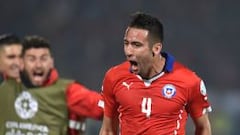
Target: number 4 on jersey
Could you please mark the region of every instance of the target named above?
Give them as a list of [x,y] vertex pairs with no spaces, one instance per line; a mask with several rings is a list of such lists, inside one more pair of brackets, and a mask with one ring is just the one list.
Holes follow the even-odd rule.
[[146,117],[150,117],[151,113],[151,106],[152,102],[151,98],[143,98],[141,106],[141,110],[143,114],[144,112],[146,115]]

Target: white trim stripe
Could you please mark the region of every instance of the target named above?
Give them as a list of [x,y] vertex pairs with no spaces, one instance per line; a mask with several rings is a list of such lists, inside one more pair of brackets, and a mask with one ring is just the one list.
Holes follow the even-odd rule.
[[203,109],[202,114],[206,114],[207,113],[212,112],[212,107],[210,106],[208,107]]
[[180,120],[182,120],[182,113],[185,111],[181,110],[178,112],[180,112],[178,116],[179,118],[176,122],[176,129],[175,129],[173,134],[176,135],[177,135],[178,132],[177,132],[180,128],[181,125]]
[[99,100],[98,102],[98,106],[102,108],[104,108],[104,101],[103,100]]
[[84,121],[85,122],[81,122],[73,120],[69,120],[69,128],[79,130],[85,131],[86,129],[86,122]]

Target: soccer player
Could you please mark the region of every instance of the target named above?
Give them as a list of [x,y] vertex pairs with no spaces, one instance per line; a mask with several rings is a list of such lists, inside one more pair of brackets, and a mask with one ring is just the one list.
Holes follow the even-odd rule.
[[[67,131],[68,126],[72,129],[77,129],[84,130],[86,125],[70,120],[70,125],[68,125],[69,119],[69,111],[70,113],[70,117],[81,118],[84,123],[85,118],[101,119],[103,114],[102,107],[102,96],[96,92],[90,90],[73,80],[65,79],[59,77],[57,70],[54,66],[54,61],[51,52],[50,44],[43,38],[38,36],[29,36],[24,39],[23,45],[22,56],[24,66],[24,70],[21,74],[21,86],[11,81],[6,80],[4,84],[0,88],[2,92],[0,96],[1,100],[3,99],[7,100],[8,106],[7,111],[3,110],[3,106],[0,102],[0,113],[2,117],[0,120],[0,133],[9,134],[41,134],[56,135],[61,134],[65,135],[69,134],[72,135],[77,132]],[[10,96],[2,96],[8,92]]]
[[[19,82],[21,81],[20,76],[20,71],[23,67],[23,65],[21,59],[22,44],[18,36],[17,36],[13,34],[3,34],[1,35],[0,36],[0,64],[1,82],[5,79],[11,78],[12,79],[16,79],[18,83]],[[85,118],[81,117],[78,117],[76,114],[69,112],[69,124],[68,135],[81,135],[85,130]]]
[[22,45],[20,40],[16,35],[12,34],[2,34],[4,35],[0,35],[0,70],[2,78],[12,78],[17,80],[20,81],[20,71],[22,67],[21,59],[21,55]]
[[103,82],[104,112],[104,120],[100,131],[100,135],[117,135],[118,133],[122,135],[185,135],[185,127],[188,115],[189,113],[194,122],[196,135],[211,135],[211,131],[208,113],[211,109],[208,99],[205,86],[203,80],[192,71],[175,60],[171,54],[162,51],[163,45],[163,27],[160,21],[156,18],[143,13],[136,13],[127,28],[124,37],[124,50],[127,60],[127,61],[111,68],[106,74]]

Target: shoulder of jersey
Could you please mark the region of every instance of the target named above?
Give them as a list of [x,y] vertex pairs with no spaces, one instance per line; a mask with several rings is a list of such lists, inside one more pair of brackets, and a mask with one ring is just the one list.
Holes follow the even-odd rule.
[[114,66],[107,71],[107,75],[112,75],[110,76],[114,75],[112,76],[120,75],[124,74],[129,73],[130,63],[126,61],[118,65]]
[[199,78],[197,74],[187,67],[182,64],[178,62],[175,63],[174,71],[179,78],[180,76],[182,80],[191,80],[191,81],[195,80],[199,80]]

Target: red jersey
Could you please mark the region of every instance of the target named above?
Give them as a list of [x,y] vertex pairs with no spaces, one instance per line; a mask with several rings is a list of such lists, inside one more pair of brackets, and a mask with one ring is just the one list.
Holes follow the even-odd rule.
[[143,78],[130,72],[130,66],[129,62],[125,62],[112,68],[106,73],[103,84],[103,93],[105,105],[104,108],[104,115],[113,118],[116,113],[120,113],[119,117],[120,131],[121,135],[171,135],[185,135],[185,128],[188,112],[193,117],[200,117],[207,111],[212,110],[207,99],[206,89],[202,80],[193,72],[179,63],[174,61],[173,57],[165,53],[166,61],[165,67],[163,72],[148,80],[141,79]]
[[[74,82],[70,84],[69,85],[66,91],[66,99],[69,111],[69,125],[68,134],[71,135],[77,135],[81,134],[85,131],[86,127],[85,118],[87,118],[87,117],[99,120],[102,119],[103,115],[103,100],[102,96],[98,93],[92,90],[90,90],[85,87],[79,83]],[[54,83],[59,77],[56,69],[52,70],[49,77],[44,86],[48,86]]]

